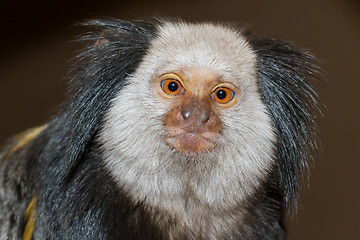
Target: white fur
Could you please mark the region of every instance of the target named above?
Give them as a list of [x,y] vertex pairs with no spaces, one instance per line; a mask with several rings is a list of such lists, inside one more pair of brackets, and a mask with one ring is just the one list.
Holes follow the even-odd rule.
[[[149,209],[159,209],[178,221],[179,225],[192,232],[194,236],[207,235],[206,239],[216,239],[220,228],[225,232],[230,231],[233,223],[241,221],[242,212],[238,209],[230,214],[221,214],[244,202],[260,185],[273,165],[274,143],[276,139],[268,113],[259,96],[256,75],[256,55],[250,48],[241,34],[225,27],[208,24],[163,23],[159,30],[159,35],[151,42],[151,46],[143,61],[133,75],[129,77],[129,85],[123,88],[112,101],[100,134],[101,141],[106,166],[116,181],[129,195],[135,201],[145,201]],[[217,140],[215,149],[195,157],[183,155],[165,144],[164,116],[170,108],[168,102],[158,95],[151,84],[153,78],[163,73],[192,67],[206,69],[220,76],[240,89],[242,93],[238,101],[233,107],[218,109],[222,125],[222,131]],[[176,230],[169,229],[169,235],[176,235]]]

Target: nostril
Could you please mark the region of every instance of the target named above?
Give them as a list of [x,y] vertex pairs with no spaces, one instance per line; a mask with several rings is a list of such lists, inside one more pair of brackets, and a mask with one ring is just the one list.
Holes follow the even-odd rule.
[[209,120],[211,115],[209,110],[204,108],[202,110],[201,108],[200,115],[200,121],[203,123],[207,123]]
[[183,108],[181,111],[182,117],[183,115],[184,120],[189,120],[191,115],[191,113],[189,109]]

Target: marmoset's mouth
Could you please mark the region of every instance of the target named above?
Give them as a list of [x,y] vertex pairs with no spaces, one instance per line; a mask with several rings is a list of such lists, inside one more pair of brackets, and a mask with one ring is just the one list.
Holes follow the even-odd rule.
[[172,134],[168,135],[166,138],[166,143],[180,152],[197,155],[198,154],[205,151],[209,151],[213,149],[215,147],[215,143],[214,142],[216,134],[210,132],[200,133],[191,133],[184,131],[179,131],[182,133]]

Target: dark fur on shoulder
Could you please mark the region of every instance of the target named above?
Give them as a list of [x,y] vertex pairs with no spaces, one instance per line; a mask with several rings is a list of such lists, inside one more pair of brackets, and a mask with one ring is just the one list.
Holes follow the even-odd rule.
[[[78,191],[86,188],[105,197],[109,192],[98,193],[98,189],[103,187],[103,181],[107,182],[102,172],[98,172],[99,163],[89,166],[91,147],[103,116],[115,94],[126,84],[126,79],[136,69],[149,46],[149,41],[154,37],[155,31],[154,23],[148,22],[127,22],[116,20],[89,21],[87,25],[100,30],[83,36],[82,40],[90,41],[90,46],[77,57],[78,65],[71,83],[72,87],[69,96],[69,100],[64,111],[52,122],[47,130],[51,136],[42,156],[43,161],[51,160],[43,171],[41,177],[42,184],[39,195],[39,204],[43,204],[44,213],[39,212],[40,217],[39,226],[46,226],[49,221],[55,225],[57,221],[60,226],[52,226],[39,231],[39,239],[45,239],[49,233],[52,239],[58,234],[57,238],[79,239],[75,236],[83,236],[87,239],[109,234],[105,228],[95,228],[96,224],[89,221],[92,216],[96,222],[105,216],[100,215],[90,216],[82,216],[89,210],[82,207],[97,207],[89,205],[93,199],[84,191],[85,196],[79,196],[80,202],[75,202],[73,197],[67,200],[66,195],[73,196]],[[83,164],[91,168],[82,171],[94,171],[94,175],[87,175],[100,181],[88,182],[80,177]],[[112,205],[107,205],[112,209],[104,210],[113,213]],[[68,219],[67,213],[76,215]],[[60,221],[63,214],[64,221]],[[94,212],[95,215],[101,212]],[[67,184],[75,185],[71,187]],[[106,202],[106,197],[102,201]],[[117,198],[119,202],[121,198]]]

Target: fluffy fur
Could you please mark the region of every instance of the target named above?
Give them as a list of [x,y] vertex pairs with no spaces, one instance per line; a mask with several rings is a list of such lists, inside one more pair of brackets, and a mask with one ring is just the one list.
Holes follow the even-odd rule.
[[[127,22],[116,20],[98,20],[86,24],[97,30],[81,38],[92,43],[78,57],[78,67],[74,70],[69,99],[57,116],[39,133],[13,153],[14,146],[23,139],[10,141],[1,156],[0,175],[0,220],[2,224],[0,236],[4,238],[21,238],[29,221],[22,216],[31,200],[36,200],[35,225],[31,232],[34,239],[279,239],[286,237],[283,222],[287,210],[296,205],[298,190],[298,179],[306,170],[312,150],[316,149],[315,126],[318,98],[308,79],[314,77],[317,71],[313,57],[289,44],[269,39],[260,39],[230,27],[208,23],[196,24],[167,21],[141,21]],[[152,80],[163,73],[188,70],[198,72],[209,72],[240,89],[241,94],[236,104],[228,108],[216,108],[216,113],[221,121],[221,131],[216,140],[214,149],[194,155],[179,152],[166,144],[165,116],[171,107],[170,102],[157,95]]]

